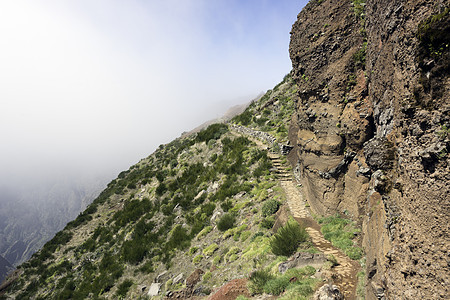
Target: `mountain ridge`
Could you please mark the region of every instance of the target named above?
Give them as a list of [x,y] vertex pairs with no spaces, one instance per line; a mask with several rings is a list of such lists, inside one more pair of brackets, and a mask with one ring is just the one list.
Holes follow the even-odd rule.
[[[323,297],[357,299],[445,299],[448,293],[449,180],[450,120],[449,78],[450,10],[447,3],[419,0],[410,1],[360,0],[349,1],[313,0],[300,12],[291,32],[289,53],[294,68],[280,83],[226,124],[215,124],[161,146],[153,153],[115,178],[91,205],[20,268],[22,274],[11,280],[3,298],[63,299],[106,298],[176,299],[182,297],[194,299],[243,299],[266,296],[281,299],[303,299]],[[286,232],[285,238],[299,235],[292,214],[303,225],[299,227],[309,234],[285,256],[277,254],[275,241]],[[279,154],[283,144],[286,150],[284,154]],[[308,265],[316,257],[315,267]],[[303,217],[310,214],[315,220]]]

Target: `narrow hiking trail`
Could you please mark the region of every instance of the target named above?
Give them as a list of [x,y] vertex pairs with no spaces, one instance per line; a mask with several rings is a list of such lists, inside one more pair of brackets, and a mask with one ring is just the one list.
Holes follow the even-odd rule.
[[299,223],[303,225],[310,236],[314,245],[317,249],[326,255],[324,256],[333,255],[339,264],[331,269],[333,282],[338,286],[345,299],[356,299],[357,272],[359,268],[358,262],[352,260],[348,257],[340,250],[333,246],[330,242],[325,239],[320,231],[320,227],[314,219],[310,215],[306,208],[306,203],[292,175],[282,163],[279,155],[274,153],[269,152],[269,157],[272,161],[275,171],[280,183],[286,194],[289,208],[293,216]]
[[[296,181],[293,177],[292,172],[287,170],[285,165],[282,162],[279,154],[268,151],[268,155],[272,162],[273,170],[279,181],[281,186],[286,193],[288,206],[295,220],[305,227],[312,240],[313,245],[326,256],[332,255],[336,258],[338,265],[331,268],[330,272],[330,276],[334,284],[338,286],[341,293],[345,299],[351,300],[356,299],[357,273],[360,268],[359,263],[351,259],[347,256],[339,249],[333,246],[329,241],[325,239],[323,235],[320,231],[320,226],[312,217],[306,208],[306,202]],[[233,130],[231,131],[235,136],[244,135],[255,143],[261,148],[268,149],[267,144],[254,136],[251,136],[245,133]]]

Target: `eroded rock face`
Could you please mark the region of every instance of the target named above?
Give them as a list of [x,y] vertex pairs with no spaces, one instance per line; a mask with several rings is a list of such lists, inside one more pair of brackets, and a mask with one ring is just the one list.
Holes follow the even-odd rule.
[[449,167],[450,135],[449,61],[450,17],[448,1],[424,1],[372,0],[359,7],[350,1],[325,1],[310,1],[298,16],[297,22],[292,27],[290,49],[294,78],[299,88],[297,107],[290,126],[289,139],[294,148],[289,157],[313,210],[320,215],[346,211],[363,226],[362,243],[367,255],[367,299],[423,298],[428,299],[445,298],[448,293],[449,277],[450,171]]

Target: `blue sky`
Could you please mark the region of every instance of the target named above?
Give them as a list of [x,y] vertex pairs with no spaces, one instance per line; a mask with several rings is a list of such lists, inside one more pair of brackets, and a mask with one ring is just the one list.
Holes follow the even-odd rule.
[[250,99],[262,91],[272,88],[291,68],[288,51],[290,29],[298,14],[307,1],[281,0],[176,0],[149,1],[87,0],[73,1],[15,0],[0,2],[0,134],[2,142],[0,153],[0,179],[4,183],[9,180],[23,181],[24,173],[32,179],[68,172],[119,172],[149,154],[160,144],[167,142],[207,120],[217,116],[229,106]]

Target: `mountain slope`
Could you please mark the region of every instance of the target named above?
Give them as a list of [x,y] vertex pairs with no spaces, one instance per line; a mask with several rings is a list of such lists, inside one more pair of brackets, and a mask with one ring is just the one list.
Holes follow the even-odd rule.
[[[21,274],[7,289],[4,298],[63,299],[150,298],[199,298],[224,299],[265,292],[281,299],[304,299],[316,292],[316,297],[334,294],[333,299],[339,299],[341,292],[349,299],[445,299],[448,294],[449,272],[448,258],[449,234],[449,104],[449,9],[446,2],[424,1],[347,1],[313,0],[300,13],[291,33],[290,54],[294,69],[283,81],[227,124],[215,124],[197,133],[175,140],[120,174],[78,218],[71,222],[27,262],[21,266]],[[288,221],[290,213],[311,235],[285,256],[275,255],[277,251],[273,243],[285,231],[284,238],[298,235],[296,222]],[[305,263],[305,257],[318,259],[316,269]],[[365,271],[357,273],[360,263]],[[288,155],[270,154],[268,150]]]
[[[335,278],[344,272],[327,262],[321,251],[337,255],[338,264],[350,259],[329,243],[323,243],[323,236],[314,228],[313,239],[307,238],[299,245],[295,245],[292,251],[300,251],[290,258],[274,254],[272,242],[275,233],[288,219],[292,205],[287,199],[293,199],[282,182],[292,177],[285,157],[272,153],[268,155],[268,147],[277,153],[290,147],[279,147],[287,142],[288,121],[293,110],[297,90],[289,74],[282,82],[248,107],[244,112],[233,119],[234,125],[214,124],[195,134],[177,139],[166,145],[161,145],[157,151],[118,176],[83,213],[71,222],[27,262],[20,266],[18,273],[9,280],[3,298],[60,299],[110,298],[145,299],[154,296],[161,298],[196,297],[202,299],[212,292],[211,299],[224,299],[224,294],[250,296],[250,292],[258,294],[262,292],[278,295],[285,291],[283,299],[296,299],[310,295],[320,287],[318,277]],[[304,218],[298,222],[315,223],[312,219]],[[355,281],[348,292],[354,295]],[[310,264],[323,269],[320,274]],[[284,239],[281,249],[290,244]],[[291,181],[292,188],[296,191],[295,182]],[[351,233],[356,229],[349,225]],[[347,286],[341,281],[339,287]],[[288,282],[295,276],[296,281]]]
[[55,233],[64,228],[65,224],[76,217],[100,192],[106,183],[104,179],[88,179],[71,180],[62,177],[52,182],[42,183],[32,186],[25,185],[16,189],[4,187],[0,188],[0,254],[14,265],[18,265],[30,258],[32,254],[41,248]]
[[[196,134],[177,139],[167,145],[163,145],[154,153],[118,176],[83,213],[71,222],[27,262],[22,265],[23,274],[10,288],[10,295],[17,298],[74,299],[95,298],[126,297],[132,299],[146,295],[155,288],[177,294],[183,290],[183,283],[191,273],[201,284],[195,292],[199,295],[207,295],[212,289],[225,283],[234,278],[248,277],[254,268],[273,266],[277,258],[270,251],[269,242],[275,220],[273,214],[285,197],[274,176],[269,171],[271,164],[266,150],[261,150],[254,142],[229,130],[226,124],[214,124]],[[266,213],[265,203],[269,200],[272,206],[270,213]]]

